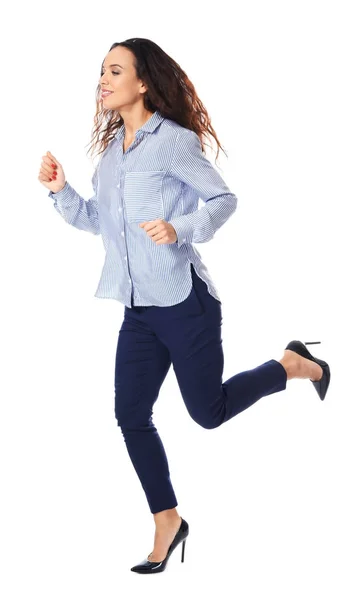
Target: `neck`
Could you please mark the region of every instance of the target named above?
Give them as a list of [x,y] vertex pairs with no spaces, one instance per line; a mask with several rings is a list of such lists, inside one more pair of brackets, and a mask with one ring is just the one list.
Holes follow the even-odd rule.
[[142,107],[138,107],[134,106],[128,110],[121,111],[120,114],[123,119],[125,127],[125,136],[129,139],[134,137],[138,129],[147,121],[153,114],[152,112],[147,110]]

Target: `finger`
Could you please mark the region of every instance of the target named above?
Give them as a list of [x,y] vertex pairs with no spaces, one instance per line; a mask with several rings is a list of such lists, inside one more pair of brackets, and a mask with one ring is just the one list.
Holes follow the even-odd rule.
[[41,169],[45,170],[43,171],[49,174],[49,176],[53,176],[54,173],[56,173],[56,170],[51,167],[51,166],[43,161],[41,165]]
[[152,240],[156,242],[160,240],[165,239],[167,237],[164,231],[162,232],[158,232],[152,236]]
[[55,171],[50,167],[49,167],[43,163],[42,164],[40,170],[43,174],[47,176],[49,180],[56,180],[56,171]]
[[51,151],[47,151],[47,155],[53,162],[57,167],[61,167],[61,164],[56,159],[50,152]]
[[56,178],[53,171],[52,170],[48,171],[49,170],[42,167],[41,166],[40,172],[49,179],[51,180],[55,180]]
[[45,182],[50,183],[52,181],[51,177],[48,176],[43,173],[39,173],[38,180],[42,182]]
[[[162,221],[162,219],[155,219],[155,220],[144,222],[145,224],[144,228],[147,232],[148,231],[159,225]],[[143,223],[142,224],[143,226]]]
[[58,166],[52,159],[47,156],[44,156],[42,157],[43,161],[43,166],[47,165],[51,171],[57,171],[58,167]]
[[145,228],[148,232],[151,231],[153,235],[158,232],[163,230],[163,229],[158,219],[157,222],[153,222],[149,223],[148,227],[145,227]]

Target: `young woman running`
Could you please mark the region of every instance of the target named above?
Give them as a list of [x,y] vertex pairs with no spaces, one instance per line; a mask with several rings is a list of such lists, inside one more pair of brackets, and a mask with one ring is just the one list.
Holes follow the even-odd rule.
[[[177,512],[178,503],[172,484],[165,450],[152,419],[153,406],[158,397],[161,386],[172,364],[188,414],[202,427],[212,429],[231,419],[263,397],[286,389],[286,382],[292,378],[310,379],[320,399],[324,400],[330,381],[330,369],[326,362],[314,357],[302,342],[294,339],[287,345],[280,360],[272,359],[252,369],[238,373],[222,382],[224,360],[221,335],[222,309],[220,297],[200,254],[192,244],[208,242],[237,209],[237,199],[204,154],[203,137],[211,135],[222,150],[206,109],[197,95],[194,86],[180,66],[155,43],[145,38],[136,38],[112,45],[102,64],[96,98],[97,104],[92,141],[100,145],[101,158],[92,178],[94,196],[85,201],[66,179],[61,163],[49,152],[43,155],[38,179],[48,189],[55,208],[65,221],[76,228],[101,235],[106,253],[104,265],[95,296],[114,299],[125,305],[123,321],[119,333],[115,364],[115,416],[155,521],[154,545],[151,554],[130,570],[145,574],[163,572],[173,550],[182,542],[182,562],[189,525]],[[198,209],[199,197],[205,205]]]

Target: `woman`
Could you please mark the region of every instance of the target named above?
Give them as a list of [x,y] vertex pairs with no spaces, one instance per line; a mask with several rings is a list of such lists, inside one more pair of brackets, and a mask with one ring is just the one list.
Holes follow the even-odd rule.
[[[182,541],[182,562],[185,542],[189,532],[188,523],[179,515],[164,448],[152,420],[152,407],[172,363],[187,410],[196,422],[208,429],[218,427],[263,397],[286,389],[286,381],[293,378],[310,379],[322,401],[330,383],[330,370],[327,363],[312,356],[303,343],[296,340],[289,342],[280,361],[272,359],[253,369],[236,374],[226,382],[222,382],[223,365],[221,300],[201,257],[192,244],[209,241],[236,209],[237,199],[203,153],[202,136],[210,133],[222,150],[207,113],[186,73],[158,46],[148,39],[136,38],[113,44],[103,62],[97,92],[97,108],[93,136],[100,145],[101,158],[93,176],[94,196],[86,202],[67,182],[60,163],[49,151],[42,161],[38,179],[48,188],[56,209],[67,223],[96,235],[101,234],[106,252],[104,267],[95,295],[102,298],[113,298],[125,305],[123,322],[119,332],[115,369],[115,415],[124,437],[128,452],[145,493],[155,524],[154,548],[146,559],[130,569],[140,573],[157,573],[163,571],[174,548]],[[198,210],[199,196],[206,204]]]

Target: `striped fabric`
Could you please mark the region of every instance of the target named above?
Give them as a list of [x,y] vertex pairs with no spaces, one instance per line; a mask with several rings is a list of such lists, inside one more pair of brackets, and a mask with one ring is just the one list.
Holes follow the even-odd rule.
[[[119,128],[114,137],[102,154],[92,179],[94,194],[89,200],[83,199],[67,181],[61,192],[47,194],[53,199],[55,209],[67,223],[79,229],[101,236],[105,251],[105,259],[99,283],[94,295],[99,298],[115,299],[130,308],[132,300],[134,306],[169,306],[180,303],[189,295],[192,286],[191,263],[201,279],[206,282],[209,292],[220,302],[219,296],[200,254],[193,244],[208,242],[236,210],[237,198],[228,188],[216,169],[202,153],[200,140],[196,133],[161,115],[157,110],[136,132],[134,142],[123,153],[124,124]],[[177,241],[171,244],[156,244],[138,224],[160,218],[172,224],[177,234]],[[199,197],[204,201],[204,206],[198,208]]]

